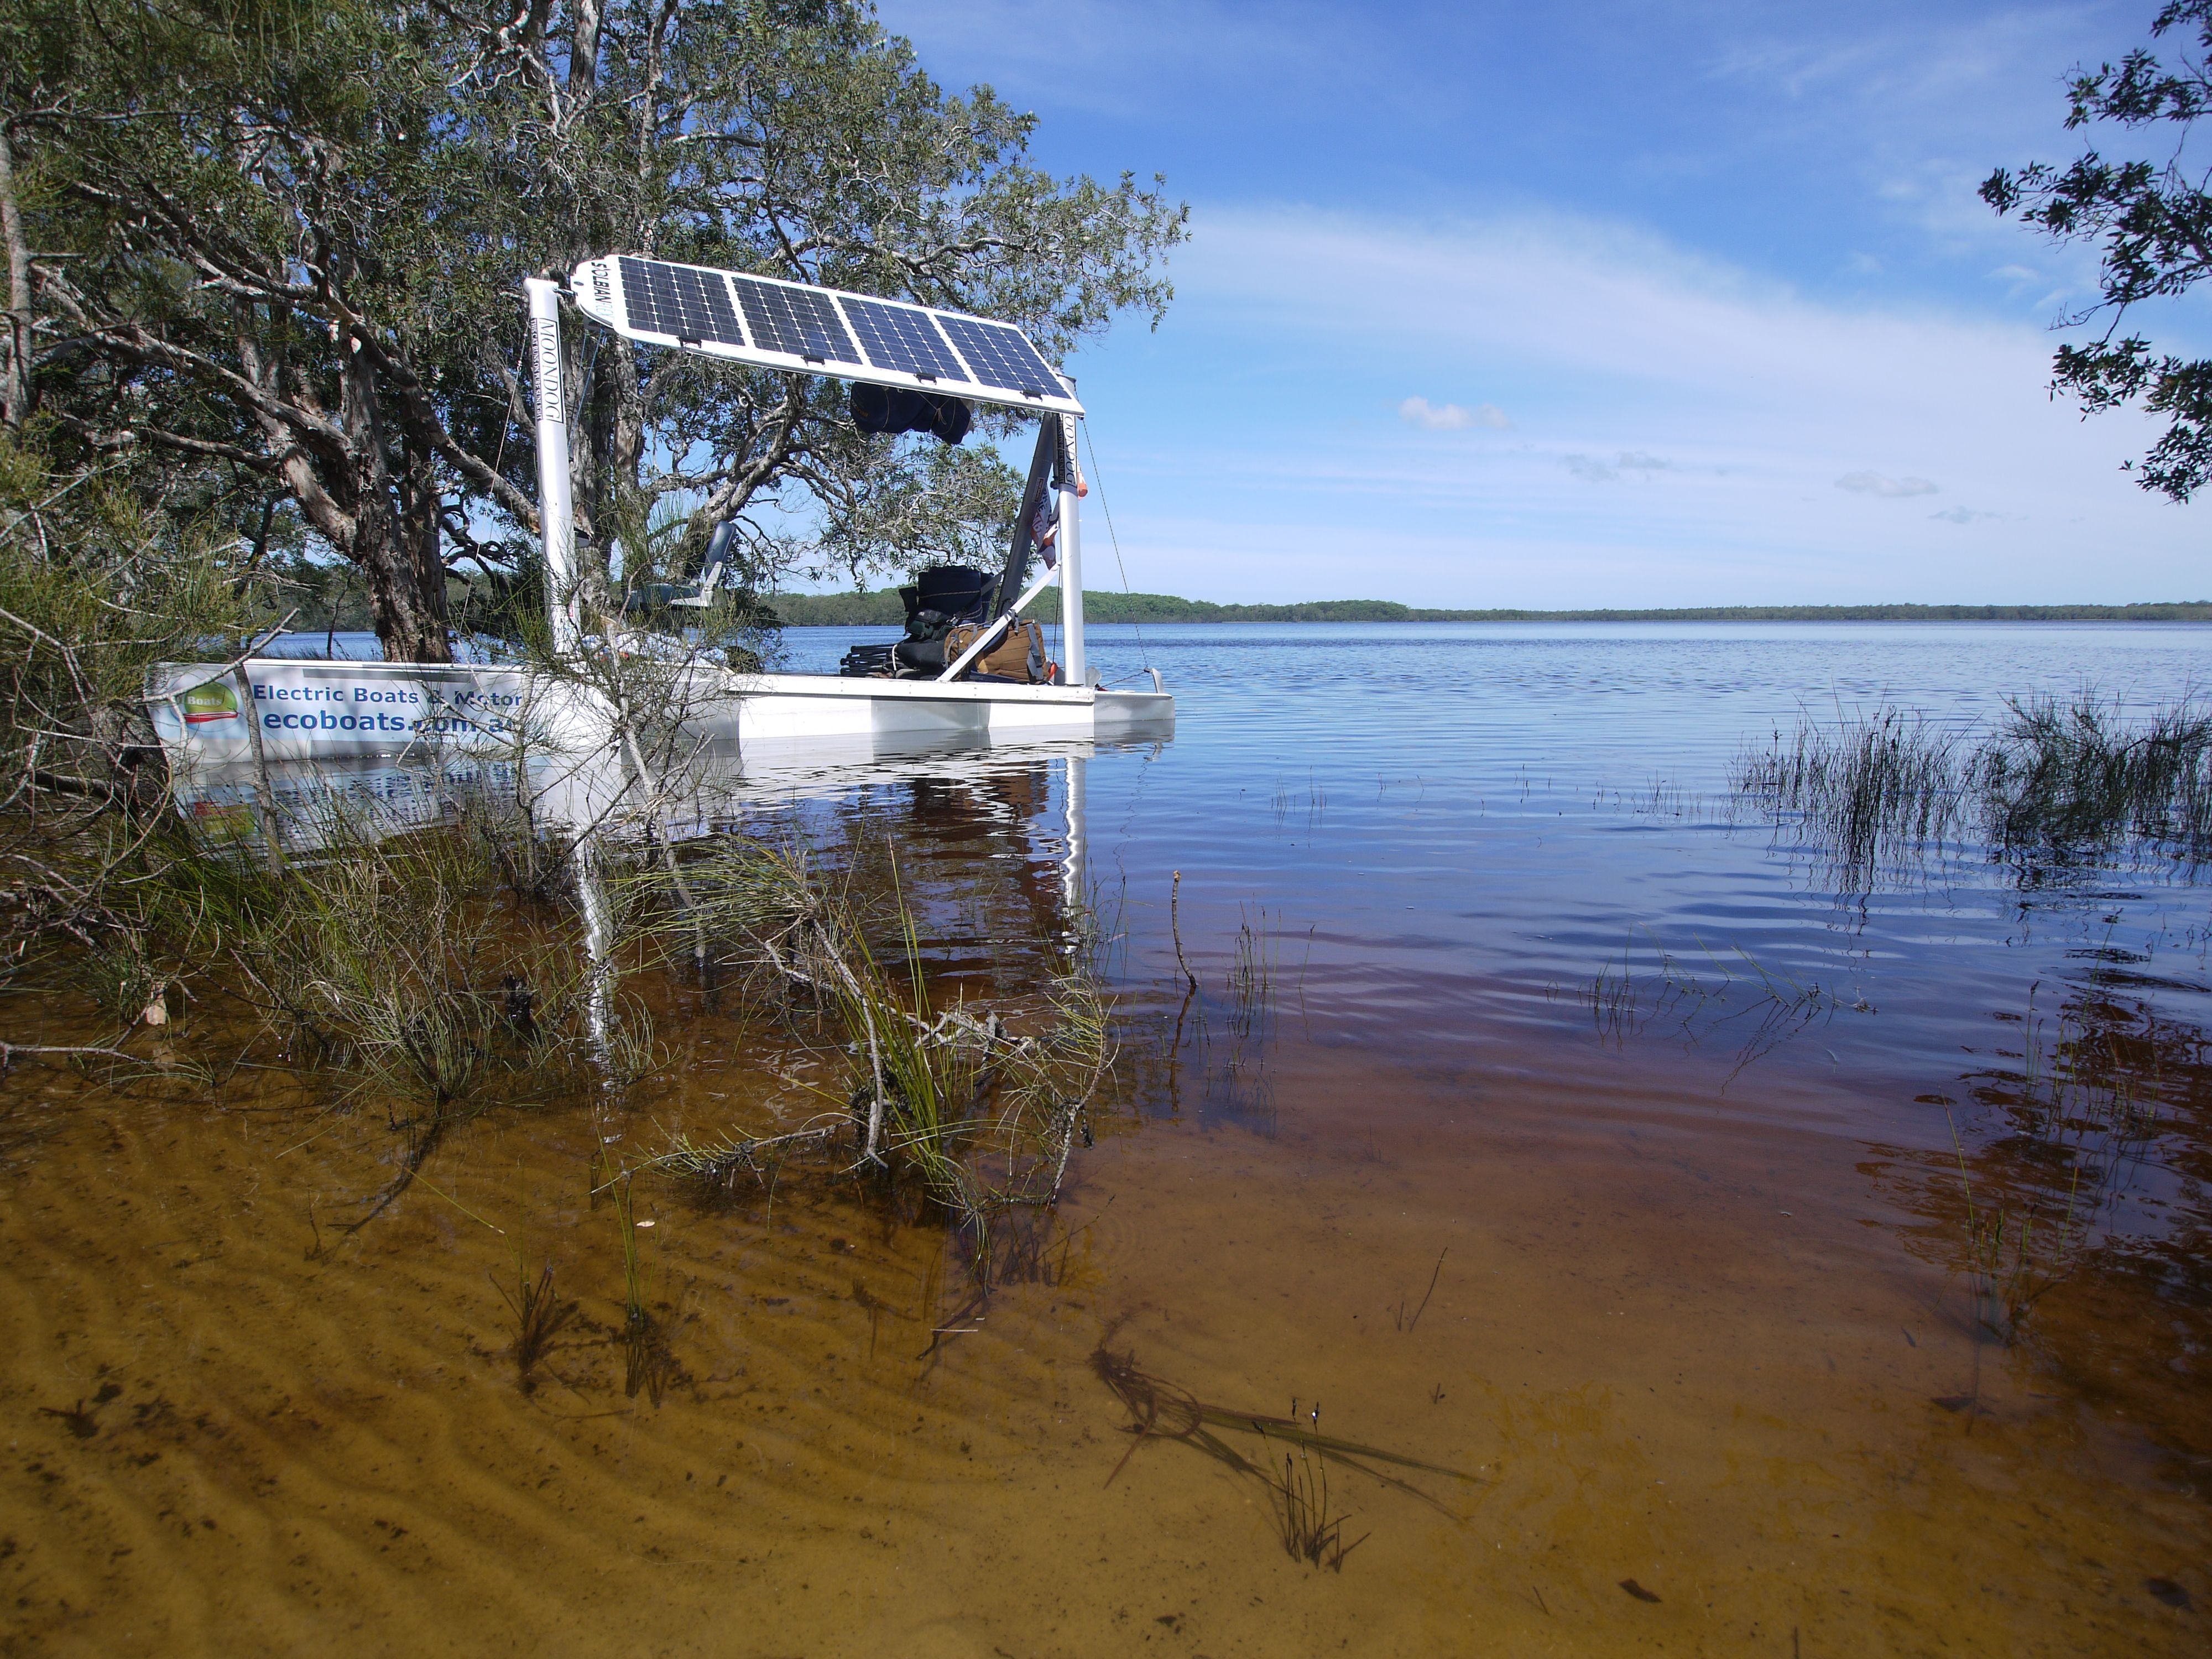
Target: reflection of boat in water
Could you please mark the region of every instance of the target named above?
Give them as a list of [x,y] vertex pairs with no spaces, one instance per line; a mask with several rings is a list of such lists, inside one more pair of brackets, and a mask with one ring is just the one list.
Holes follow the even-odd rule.
[[[853,381],[854,418],[868,431],[901,430],[877,404],[900,398],[937,414],[976,403],[1036,416],[1040,434],[1004,572],[978,580],[976,608],[839,675],[741,674],[686,650],[675,635],[629,626],[709,604],[720,566],[711,553],[700,583],[650,590],[650,609],[587,594],[574,552],[557,283],[526,283],[538,386],[536,439],[555,669],[507,663],[439,665],[324,662],[254,657],[211,675],[207,665],[167,665],[148,688],[155,728],[167,750],[186,766],[451,752],[511,759],[528,747],[583,755],[614,748],[629,714],[608,687],[623,661],[644,661],[689,735],[735,750],[746,770],[830,762],[859,749],[920,743],[988,747],[1062,738],[1164,737],[1173,733],[1174,702],[1153,672],[1149,690],[1108,688],[1088,666],[1084,635],[1077,431],[1083,405],[1018,329],[982,318],[736,273],[625,258],[586,261],[568,291],[580,313],[630,340],[739,364]],[[1051,665],[1009,642],[1036,635],[1019,613],[1054,580],[1061,592],[1064,663]],[[1041,556],[1045,574],[1028,583],[1030,563]]]
[[1102,751],[1152,749],[1151,742],[1079,739],[994,746],[987,753],[955,741],[884,741],[808,746],[787,756],[754,755],[741,769],[728,748],[700,752],[680,779],[641,775],[613,757],[578,763],[556,755],[501,758],[458,751],[397,757],[365,756],[203,764],[179,775],[174,793],[179,811],[211,841],[276,846],[290,855],[459,824],[474,815],[525,822],[556,836],[588,830],[597,838],[680,843],[726,833],[760,811],[844,799],[860,788],[903,790],[915,816],[948,833],[964,828],[988,839],[1015,825],[1057,819],[1054,846],[1023,855],[1023,876],[1057,865],[1058,902],[1079,908],[1087,900],[1085,804],[1088,762]]

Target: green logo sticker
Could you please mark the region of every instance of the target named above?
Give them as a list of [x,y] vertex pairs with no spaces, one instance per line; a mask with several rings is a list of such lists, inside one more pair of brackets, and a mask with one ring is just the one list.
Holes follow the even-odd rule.
[[181,698],[185,721],[189,726],[198,726],[211,722],[239,719],[240,705],[235,690],[224,681],[210,681],[188,690]]

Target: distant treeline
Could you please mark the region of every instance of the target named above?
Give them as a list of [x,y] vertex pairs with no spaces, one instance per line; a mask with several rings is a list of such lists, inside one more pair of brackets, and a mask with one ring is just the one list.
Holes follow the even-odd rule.
[[[1091,591],[1085,593],[1085,617],[1094,623],[1528,622],[1880,621],[2212,621],[2212,600],[2112,605],[1892,605],[1735,606],[1664,609],[1590,609],[1547,611],[1516,609],[1449,609],[1411,606],[1390,601],[1357,599],[1279,605],[1222,605],[1158,594]],[[772,595],[768,601],[787,625],[899,625],[904,612],[895,587],[868,592]],[[1059,592],[1048,588],[1028,613],[1044,622],[1058,621]]]
[[[2112,605],[1891,605],[1704,607],[1671,609],[1482,610],[1416,607],[1384,600],[1336,600],[1283,605],[1221,605],[1166,595],[1086,592],[1086,618],[1092,623],[1196,623],[1674,622],[2062,621],[2212,622],[2212,600]],[[285,608],[298,610],[291,625],[295,631],[367,629],[372,624],[368,602],[358,584],[336,568],[306,567],[293,586]],[[896,587],[872,592],[766,596],[766,601],[783,624],[793,626],[899,626],[905,614]],[[459,580],[449,581],[448,607],[456,622],[465,627],[487,599]],[[1042,622],[1058,623],[1060,592],[1048,588],[1027,613]]]

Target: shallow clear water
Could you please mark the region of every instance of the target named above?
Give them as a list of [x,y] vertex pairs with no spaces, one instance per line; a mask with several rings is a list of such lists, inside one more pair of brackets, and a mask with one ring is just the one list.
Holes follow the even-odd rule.
[[[615,1219],[587,1190],[599,1123],[576,1111],[492,1114],[439,1153],[420,1187],[343,1253],[310,1257],[328,1215],[386,1178],[390,1136],[314,1116],[312,1087],[241,1072],[216,1091],[101,1091],[27,1066],[5,1085],[0,1299],[15,1338],[0,1369],[5,1650],[920,1654],[2202,1652],[2209,1615],[2212,1188],[2212,892],[2170,862],[2023,871],[1970,846],[1896,860],[1861,885],[1728,795],[1729,759],[1799,718],[1893,702],[1960,724],[1998,717],[2007,696],[2090,686],[2144,705],[2192,690],[2212,629],[1990,625],[1103,628],[1093,653],[1109,677],[1158,666],[1179,697],[1176,740],[1066,758],[943,757],[803,814],[890,838],[928,910],[926,950],[945,979],[987,995],[1059,926],[1070,787],[1080,783],[1090,883],[1115,941],[1125,1053],[1097,1146],[1079,1155],[1050,1265],[976,1303],[937,1232],[805,1183],[714,1206],[639,1188],[683,1379],[658,1407],[626,1395],[606,1345],[580,1336],[526,1397],[502,1358],[514,1254],[550,1261],[603,1325],[620,1285]],[[679,1060],[616,1130],[622,1143],[775,1122],[808,1098],[786,1060],[727,1012],[672,992],[658,1012]],[[1328,1471],[1349,1554],[1335,1571],[1286,1555],[1269,1472],[1288,1454],[1249,1425],[1298,1404],[1327,1431],[1466,1476],[1375,1463]],[[1139,1438],[1091,1357],[1105,1349],[1211,1405],[1227,1462],[1193,1439]],[[793,630],[791,666],[823,669],[868,630]],[[2030,1305],[2006,1340],[1977,1319],[2006,1276]],[[54,1413],[113,1384],[87,1437]]]

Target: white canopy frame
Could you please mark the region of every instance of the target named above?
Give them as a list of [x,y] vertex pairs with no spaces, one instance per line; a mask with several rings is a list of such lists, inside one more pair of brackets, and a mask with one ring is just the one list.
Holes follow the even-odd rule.
[[[720,360],[828,378],[858,380],[1017,410],[1062,423],[1067,457],[1057,494],[1057,567],[1030,586],[940,678],[950,681],[966,670],[1055,576],[1061,588],[1062,682],[1078,687],[1091,684],[1085,646],[1077,441],[1084,410],[1066,377],[1054,372],[1055,388],[1042,394],[988,385],[960,359],[969,378],[930,377],[878,365],[805,357],[746,343],[684,337],[632,325],[614,258],[586,261],[576,268],[570,294],[580,312],[626,338]],[[561,284],[549,278],[529,278],[524,284],[535,381],[539,497],[550,619],[555,651],[566,655],[577,648],[582,635],[579,575],[574,554],[567,396],[560,325]],[[921,317],[963,319],[964,315],[767,278],[746,277],[748,282],[799,290],[839,308],[847,298]],[[738,274],[684,266],[703,278],[735,278]],[[984,326],[1006,329],[987,319],[964,319]]]

